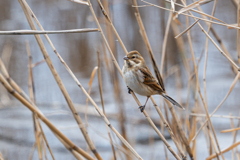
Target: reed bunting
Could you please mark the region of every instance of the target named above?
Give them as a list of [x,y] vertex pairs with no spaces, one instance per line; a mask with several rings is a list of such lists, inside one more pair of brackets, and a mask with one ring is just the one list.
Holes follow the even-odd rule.
[[164,87],[162,82],[158,83],[157,79],[153,76],[151,72],[147,66],[143,58],[138,51],[132,51],[128,53],[128,55],[123,58],[124,60],[124,64],[122,69],[123,75],[124,80],[128,88],[128,93],[130,93],[130,91],[133,91],[140,95],[147,96],[147,99],[144,105],[139,107],[142,113],[145,108],[145,106],[150,96],[158,94],[161,95],[170,102],[174,105],[184,109],[184,108],[173,99],[167,95],[166,95]]

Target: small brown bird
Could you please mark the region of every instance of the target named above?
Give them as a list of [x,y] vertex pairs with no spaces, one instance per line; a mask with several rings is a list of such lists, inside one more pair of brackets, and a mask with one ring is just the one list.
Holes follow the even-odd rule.
[[155,77],[154,77],[149,69],[146,64],[143,58],[138,51],[132,51],[128,53],[128,55],[123,58],[124,60],[124,64],[122,69],[123,75],[124,80],[129,90],[129,94],[131,90],[135,92],[140,95],[147,96],[147,99],[144,105],[140,107],[139,107],[142,113],[145,108],[145,106],[150,96],[158,94],[161,95],[170,102],[174,105],[175,105],[183,109],[185,109],[173,99],[167,95],[166,94],[163,85],[164,84],[160,85]]

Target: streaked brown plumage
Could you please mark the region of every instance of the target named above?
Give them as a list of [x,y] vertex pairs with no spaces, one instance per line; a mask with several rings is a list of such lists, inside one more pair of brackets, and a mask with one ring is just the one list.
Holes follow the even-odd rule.
[[152,95],[156,95],[157,94],[161,95],[174,105],[175,105],[183,109],[185,109],[174,100],[166,94],[163,85],[164,84],[160,85],[155,77],[154,77],[149,69],[146,64],[143,58],[138,51],[132,51],[128,53],[128,55],[123,58],[124,60],[124,64],[122,69],[123,75],[124,80],[127,85],[128,89],[133,91],[139,94],[140,95],[147,96],[147,99],[144,105],[140,107],[141,111],[141,113],[144,109],[149,97]]

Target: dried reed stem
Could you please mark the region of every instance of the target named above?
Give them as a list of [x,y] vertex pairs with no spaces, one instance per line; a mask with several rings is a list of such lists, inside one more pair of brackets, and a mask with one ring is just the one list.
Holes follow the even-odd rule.
[[[189,131],[189,139],[191,139],[191,138],[194,133],[196,129],[197,124],[197,120],[195,116],[192,120],[192,125],[190,130]],[[192,146],[191,150],[192,149],[194,159],[196,159],[196,141],[197,140],[193,141]]]
[[[157,128],[154,124],[153,122],[145,110],[144,109],[143,113],[150,124],[156,132],[158,135],[162,140],[168,149],[173,155],[176,159],[181,159],[173,150],[165,138]],[[137,98],[134,100],[139,104],[137,105],[141,106],[141,104]],[[130,93],[135,95],[135,93],[131,91],[132,92]],[[137,96],[132,96],[135,97]]]
[[24,105],[30,110],[35,113],[36,113],[39,118],[56,134],[68,144],[70,149],[77,151],[79,154],[83,155],[86,159],[93,160],[94,158],[90,156],[90,155],[80,148],[78,147],[70,140],[55,127],[41,112],[28,101],[24,98],[17,92],[13,89],[6,79],[5,79],[1,73],[0,74],[0,81],[8,91],[11,94],[16,98]]
[[71,149],[68,144],[57,135],[55,133],[55,135],[59,140],[65,147],[66,148],[70,151],[77,160],[83,160],[83,158],[77,153],[79,152],[75,152],[77,151]]
[[77,3],[82,4],[89,6],[88,2],[81,0],[69,0],[69,1]]
[[[154,71],[155,74],[157,79],[163,90],[164,92],[165,90],[165,89],[163,81],[159,70],[157,66],[156,61],[153,54],[148,38],[142,21],[139,11],[137,7],[135,7],[135,14],[138,24],[140,28],[141,34],[142,36],[148,51],[150,59],[151,59],[152,64]],[[136,0],[133,0],[133,4],[137,6],[137,4]]]
[[[236,135],[237,131],[233,132],[232,131],[233,140],[233,144],[236,143]],[[234,120],[232,119],[230,119],[230,122],[231,128],[234,128]],[[232,160],[235,160],[234,149],[232,151]],[[232,115],[230,112],[230,117]],[[239,122],[240,122],[240,121],[239,120]],[[237,149],[236,148],[236,150],[237,150]],[[210,155],[211,155],[211,154],[210,153]]]
[[54,156],[48,142],[44,132],[43,131],[42,127],[39,120],[37,120],[37,122],[41,131],[42,135],[42,136],[47,147],[50,153],[53,160],[55,160]]
[[33,63],[31,67],[33,68],[39,65],[44,63],[45,61],[45,59],[44,59],[38,62],[34,63]]
[[[185,134],[183,130],[179,119],[176,113],[176,112],[171,104],[171,102],[170,104],[167,100],[166,103],[167,103],[173,117],[174,124],[176,124],[178,132],[183,142],[186,147],[187,151],[191,158],[193,158],[193,155],[187,139]],[[170,15],[168,20],[168,24],[167,27],[169,26],[171,21],[170,20],[170,19],[172,15]],[[163,59],[165,57],[162,57],[162,61],[161,65],[162,65],[161,67],[163,67],[163,63],[164,62]],[[167,40],[166,36],[167,38],[167,34],[165,34],[165,39],[164,37],[165,42],[165,44]],[[165,54],[165,53],[164,49],[162,55],[163,54]],[[163,47],[164,48],[166,47],[166,44]],[[164,68],[161,68],[161,72],[163,69]],[[168,32],[167,30],[166,33]]]
[[[36,142],[35,142],[32,147],[30,152],[29,157],[29,158],[27,159],[32,160],[33,154],[36,147]],[[1,160],[1,159],[0,158],[0,160]]]
[[185,29],[185,30],[175,37],[176,39],[180,37],[194,26],[199,20],[199,19],[196,21],[191,25]]
[[[113,70],[110,71],[112,80],[113,83],[112,83],[114,91],[114,98],[115,98],[118,105],[119,112],[118,110],[118,112],[119,116],[118,116],[121,132],[122,136],[128,141],[125,124],[126,120],[125,115],[125,110],[123,105],[121,104],[124,104],[123,101],[119,84],[119,80],[116,67],[111,69]],[[106,10],[103,11],[104,6],[102,5],[100,1],[98,1],[98,3],[104,15],[108,17],[106,18],[104,18],[106,27],[107,34],[107,38],[109,42],[109,46],[110,46],[112,52],[116,54],[113,55],[117,58],[117,52],[116,52],[114,36],[112,33],[112,29],[111,29],[113,24],[111,23],[110,25],[109,21],[111,21],[108,9],[108,1],[103,1],[105,2]],[[127,160],[131,160],[131,158],[128,154],[125,154]],[[122,144],[125,149],[127,147]],[[116,32],[115,28],[114,27],[114,32]],[[104,47],[103,47],[104,49],[106,48]],[[126,49],[125,50],[126,52]]]
[[[232,29],[235,28],[233,29],[238,29],[240,28],[235,25],[231,25],[227,24],[221,20],[216,18],[217,17],[213,17],[203,12],[198,11],[193,9],[190,10],[205,16],[208,17],[212,18],[218,21],[219,21],[219,22],[211,21],[205,18],[202,18],[195,16],[183,13],[180,13],[180,15],[182,15],[198,19],[208,22],[209,22],[220,25],[225,26]],[[173,11],[173,10],[162,7],[151,3],[143,0],[140,0],[143,2],[148,4],[149,5],[133,6],[135,8],[146,7],[150,7],[152,6],[163,9],[164,10],[166,10],[172,12],[176,12],[178,11]],[[175,4],[179,6],[183,6],[183,5],[176,3]],[[164,0],[168,2],[170,1],[166,0]],[[174,19],[177,17],[173,17]],[[222,23],[219,23],[220,21]]]
[[46,150],[46,148],[43,141],[44,141],[40,136],[41,143],[42,149],[43,147],[43,152],[45,159],[46,160],[48,160]]
[[237,7],[238,3],[238,0],[231,0],[233,4]]
[[10,62],[9,64],[10,60],[10,57],[11,59],[13,46],[11,43],[8,43],[4,45],[1,57],[4,63],[5,63],[5,67],[7,71],[9,67]]
[[[3,48],[2,54],[1,57],[2,61],[6,64],[5,65],[6,70],[8,70],[10,59],[11,58],[13,45],[10,43],[6,43]],[[10,102],[10,98],[5,89],[3,90],[2,91],[3,87],[1,85],[0,89],[0,93],[2,93],[1,97],[0,99],[5,101],[1,101],[3,102],[1,103],[5,104],[6,101],[6,105],[7,104]],[[1,64],[0,67],[1,69]]]
[[[95,67],[94,67],[93,71],[92,71],[89,83],[89,87],[88,94],[90,95],[91,94],[92,82],[96,72],[98,68],[97,66]],[[85,112],[85,123],[87,127],[88,125],[88,120],[87,115],[88,107],[89,99],[88,97],[86,101]]]
[[196,1],[192,1],[194,2],[186,6],[183,7],[185,8],[180,9],[177,13],[175,17],[179,16],[177,15],[184,12],[188,12],[190,9],[194,8],[203,4],[209,3],[209,2],[213,0],[200,0]]
[[0,151],[0,160],[4,160],[2,155]]
[[[51,149],[46,138],[45,133],[44,133],[38,118],[36,114],[34,113],[33,112],[33,117],[34,127],[35,135],[38,148],[39,147],[38,151],[40,155],[41,154],[40,149],[41,151],[41,146],[42,146],[44,150],[45,151],[45,146],[43,145],[38,144],[39,138],[42,138],[39,136],[42,136],[45,143],[51,155],[53,160],[55,160],[55,158],[54,157]],[[29,69],[29,73],[31,72],[31,74],[29,74],[29,86],[30,98],[33,104],[35,104],[35,101],[33,101],[34,97],[35,97],[35,95],[33,91],[34,86],[33,83],[33,77],[31,77],[32,73],[32,69],[31,69]],[[31,54],[29,54],[30,52],[29,47],[27,44],[29,59],[29,64],[30,68],[31,68]],[[46,153],[44,152],[45,153],[45,157],[46,157],[46,155]],[[46,158],[44,159],[48,159]]]
[[[39,46],[41,50],[45,60],[49,67],[59,87],[67,102],[69,107],[72,112],[73,116],[75,119],[89,147],[98,160],[102,160],[101,156],[100,156],[95,147],[89,136],[85,127],[78,113],[75,108],[73,103],[69,95],[56,70],[53,65],[51,60],[44,45],[42,40],[41,39],[40,35],[34,35]],[[31,17],[31,16],[35,16],[32,14],[30,15],[31,10],[30,9],[25,0],[18,0],[24,12],[30,26],[32,30],[36,30],[36,27]],[[41,30],[44,28],[40,28]]]
[[[218,110],[228,97],[229,96],[237,81],[240,75],[240,73],[238,73],[235,78],[231,85],[231,86],[228,92],[221,102],[220,103],[211,114],[210,117],[212,117],[214,113]],[[193,139],[194,140],[198,135],[203,127],[207,124],[208,120],[206,120],[196,133]]]
[[[195,10],[191,10],[205,16],[212,18],[218,21],[219,21],[219,22],[212,21],[205,18],[202,18],[187,14],[183,13],[180,13],[180,15],[182,15],[198,19],[208,22],[209,22],[220,25],[227,27],[230,27],[235,29],[239,29],[240,28],[234,25],[231,25],[227,24],[221,20],[220,20],[215,17],[213,17],[203,12],[202,12]],[[140,0],[143,2],[148,4],[150,5],[140,6],[133,6],[137,8],[142,7],[147,7],[152,6],[165,10],[172,12],[173,12],[173,10],[162,7],[151,3],[143,0]],[[175,3],[176,4],[179,6],[183,6],[183,5]],[[177,12],[176,10],[175,12]],[[176,18],[175,16],[174,18]],[[219,23],[220,21],[221,23]]]
[[98,32],[99,30],[95,28],[87,28],[85,29],[77,29],[67,30],[51,31],[45,31],[29,30],[21,30],[5,31],[0,31],[0,35],[28,35],[43,34],[54,34],[69,33],[78,33],[93,32]]
[[236,131],[240,130],[240,128],[234,128],[232,129],[222,130],[221,133],[233,132]]
[[[186,53],[184,45],[185,45],[184,42],[183,38],[182,37],[178,37],[180,38],[176,39],[176,41],[178,48],[180,52],[180,53],[183,63],[185,70],[186,70],[189,77],[192,77],[191,74],[189,63],[187,61]],[[174,35],[176,35],[180,34],[180,30],[179,30],[177,25],[174,21],[171,23],[171,27],[173,31]]]
[[[235,131],[231,134],[233,134],[233,144],[236,143],[238,131]],[[236,148],[236,152],[237,158],[239,160],[240,159],[239,154],[238,148]],[[237,128],[238,127],[240,127],[240,120],[238,120]],[[233,123],[232,128],[234,128],[233,118],[232,120],[231,118],[232,125]],[[234,149],[233,152],[234,154]]]
[[[98,62],[97,60],[98,64],[98,79],[99,89],[101,101],[101,103],[103,110],[103,114],[106,116],[104,104],[103,94],[102,87],[101,75],[100,60],[99,52],[97,52]],[[108,127],[108,126],[106,125],[107,130],[111,146],[113,154],[113,156],[114,160],[118,159],[116,157],[115,147],[114,149],[112,138]]]
[[[205,61],[204,68],[203,79],[204,89],[205,101],[206,106],[207,104],[207,94],[206,79],[207,64],[208,52],[208,37],[206,37],[205,48]],[[207,127],[207,129],[209,132],[209,137],[210,139],[209,146],[212,150],[212,145],[213,146],[216,153],[217,153],[216,147],[213,140],[212,135],[209,130],[209,127]],[[211,15],[214,16],[215,11],[217,3],[217,0],[215,0],[214,3]],[[209,22],[208,27],[207,33],[209,33],[212,25],[212,23],[210,23]],[[210,150],[211,153],[213,151],[211,150]],[[218,155],[217,158],[219,159]],[[211,19],[212,21],[212,18]]]
[[[98,27],[98,29],[99,29],[103,39],[107,48],[111,55],[113,60],[112,60],[115,65],[117,68],[117,69],[121,75],[122,76],[123,76],[121,70],[121,69],[118,64],[110,47],[108,43],[107,44],[107,40],[103,32],[99,22],[98,21],[98,20],[92,7],[92,5],[90,1],[91,0],[87,0],[89,4],[89,7],[91,12]],[[107,15],[107,19],[110,20],[110,19]],[[127,52],[125,49],[125,53]]]
[[[210,143],[210,148],[214,147],[213,148],[216,154],[217,152],[217,148],[214,142],[214,139],[212,134],[210,130],[210,128],[208,125],[206,128],[208,132],[209,137],[210,141],[209,139]],[[217,159],[220,160],[219,156],[217,156]],[[212,150],[211,148],[211,153],[212,151]]]
[[163,73],[163,69],[165,60],[166,50],[168,37],[171,24],[172,20],[173,13],[171,12],[169,12],[168,20],[167,23],[165,31],[164,39],[163,40],[162,51],[161,55],[162,53],[160,68],[161,73]]
[[26,42],[26,48],[28,56],[28,60],[29,58],[28,63],[28,81],[29,95],[31,102],[35,104],[35,93],[34,82],[33,78],[32,65],[32,56],[30,50],[29,42],[27,40]]
[[0,69],[2,72],[2,73],[6,78],[6,79],[11,86],[22,96],[30,102],[30,100],[25,92],[21,90],[21,88],[17,85],[15,81],[10,78],[12,77],[10,77],[8,72],[2,60],[1,59],[0,57]]
[[[221,151],[223,153],[225,153],[233,149],[239,145],[240,145],[240,141],[238,142],[237,142],[232,145]],[[217,154],[219,154],[218,152],[216,155],[216,153],[212,155],[211,155],[207,158],[206,159],[206,160],[210,160],[217,157]]]
[[[213,118],[221,118],[234,119],[240,119],[240,117],[234,116],[220,115],[209,115]],[[203,114],[190,113],[189,115],[194,116],[204,117],[207,115]]]
[[[35,104],[34,90],[33,85],[34,87],[33,83],[32,66],[31,68],[32,62],[32,57],[31,55],[29,43],[26,40],[26,47],[29,61],[28,66],[28,82],[29,94],[31,102]],[[42,149],[41,151],[42,147],[40,141],[41,132],[37,123],[37,118],[35,113],[32,113],[33,123],[34,127],[34,131],[37,147],[38,155],[40,160],[42,160],[43,159],[42,154]]]
[[[206,37],[205,48],[205,62],[204,67],[203,80],[204,88],[205,102],[207,105],[207,94],[206,79],[207,64],[208,52],[208,37]],[[214,3],[213,9],[212,10],[212,14],[210,15],[214,16],[215,11],[217,3],[217,0],[215,0]],[[207,33],[209,33],[212,25],[212,23],[209,23]],[[212,21],[212,18],[211,19]]]
[[164,125],[167,129],[172,139],[181,155],[181,156],[183,159],[187,157],[185,156],[183,151],[180,145],[179,144],[179,143],[174,134],[170,126],[164,117],[161,111],[158,106],[157,106],[155,101],[153,97],[150,97],[151,101],[152,101],[153,105],[157,111],[160,116],[161,120],[162,120]]

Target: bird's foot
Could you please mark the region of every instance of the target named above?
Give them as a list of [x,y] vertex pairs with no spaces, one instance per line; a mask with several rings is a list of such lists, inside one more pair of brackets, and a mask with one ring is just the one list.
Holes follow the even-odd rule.
[[128,93],[131,94],[132,90],[128,87],[127,86],[128,90]]
[[141,106],[139,108],[141,112],[143,112],[145,108],[145,105]]

